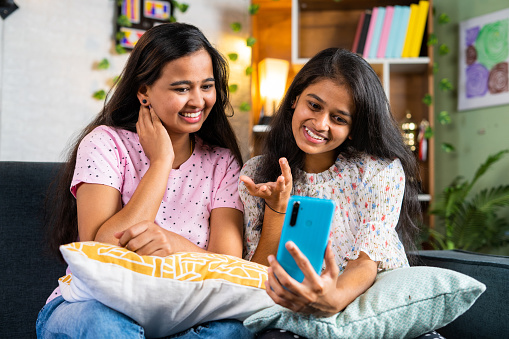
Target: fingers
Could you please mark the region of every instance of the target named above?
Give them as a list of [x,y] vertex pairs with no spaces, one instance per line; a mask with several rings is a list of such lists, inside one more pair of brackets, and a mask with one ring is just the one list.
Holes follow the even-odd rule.
[[162,125],[162,123],[160,119],[153,108],[151,107],[153,106],[149,106],[149,110],[152,124],[155,126],[156,125]]
[[[147,229],[150,222],[146,221],[147,222],[141,222],[132,226],[125,230],[121,232],[117,232],[114,236],[120,235],[118,246],[122,247],[126,247],[126,246],[129,242],[148,230]],[[135,251],[135,249],[128,246],[127,246],[129,250]]]
[[334,255],[331,244],[331,243],[330,239],[325,250],[325,255],[324,259],[325,263],[325,268],[321,275],[322,276],[328,275],[329,276],[334,279],[338,278],[339,272],[339,268],[335,260]]
[[292,241],[290,241],[285,244],[285,248],[289,251],[296,263],[303,273],[311,288],[315,293],[319,294],[323,293],[323,288],[320,277],[315,270],[311,264],[308,259]]
[[[296,295],[295,295],[290,291],[289,287],[282,285],[280,279],[284,281],[293,280],[276,261],[273,256],[269,256],[269,262],[271,263],[271,267],[268,268],[268,279],[265,283],[267,294],[272,298],[274,302],[280,305],[290,309],[294,311],[299,311],[303,306],[293,302],[293,300],[298,300]],[[279,273],[274,273],[276,271]]]
[[292,178],[291,169],[288,162],[286,158],[283,157],[279,159],[279,163],[281,168],[282,175],[285,181],[285,184],[291,186],[292,184]]
[[256,196],[265,199],[271,196],[276,189],[277,183],[272,182],[256,184],[254,182],[252,179],[244,175],[238,177],[240,181],[244,183],[248,191],[252,196]]
[[117,237],[115,238],[120,239],[125,232],[126,231],[119,231],[121,232],[116,232],[114,233],[114,237]]
[[136,124],[137,133],[139,134],[142,133],[147,130],[147,129],[149,125],[148,121],[150,121],[150,109],[146,106],[140,106],[140,107],[138,120]]

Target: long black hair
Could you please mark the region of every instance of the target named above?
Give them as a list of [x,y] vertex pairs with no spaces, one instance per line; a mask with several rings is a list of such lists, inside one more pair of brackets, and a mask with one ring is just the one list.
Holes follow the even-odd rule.
[[405,144],[398,126],[392,114],[388,100],[378,76],[367,62],[356,54],[342,48],[329,48],[320,52],[307,62],[295,77],[284,97],[271,123],[270,130],[265,141],[264,152],[260,169],[255,178],[257,182],[275,181],[281,173],[278,163],[279,158],[286,157],[292,170],[292,174],[295,180],[300,180],[298,169],[303,170],[305,154],[297,145],[292,130],[293,104],[299,95],[310,85],[328,78],[341,86],[346,86],[353,99],[354,109],[350,134],[353,139],[347,139],[338,147],[337,152],[348,158],[364,153],[387,159],[399,158],[406,176],[405,189],[397,231],[406,249],[415,249],[415,238],[419,230],[418,226],[421,215],[421,209],[417,197],[419,190],[419,173],[416,158]]
[[227,112],[234,113],[229,101],[228,78],[229,71],[227,61],[210,43],[201,31],[193,25],[178,23],[169,23],[155,26],[144,33],[139,40],[131,53],[116,85],[111,90],[102,110],[97,116],[76,138],[75,142],[70,145],[67,160],[62,169],[56,185],[54,194],[47,207],[47,223],[50,228],[48,239],[51,251],[61,257],[58,249],[61,244],[77,241],[78,236],[77,213],[76,201],[70,192],[70,185],[75,168],[78,146],[83,138],[99,125],[104,125],[136,132],[136,123],[139,115],[140,103],[137,97],[138,90],[143,86],[150,86],[160,78],[162,70],[167,63],[201,50],[206,50],[211,57],[216,90],[216,101],[210,113],[200,129],[196,134],[207,144],[228,148],[233,154],[241,166],[243,162],[234,132],[227,118]]

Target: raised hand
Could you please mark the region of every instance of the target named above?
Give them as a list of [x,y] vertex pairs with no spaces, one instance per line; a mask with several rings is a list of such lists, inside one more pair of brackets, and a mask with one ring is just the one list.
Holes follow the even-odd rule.
[[144,152],[152,163],[158,161],[170,161],[170,165],[172,165],[175,157],[171,140],[164,126],[152,107],[147,107],[142,105],[140,106],[139,117],[136,126],[138,137],[139,135],[140,142]]
[[282,175],[277,178],[276,182],[270,182],[255,184],[252,179],[244,175],[239,178],[245,185],[249,193],[253,196],[263,198],[270,207],[278,211],[282,212],[286,211],[286,207],[292,190],[292,176],[290,167],[286,158],[279,158],[279,164],[281,168]]

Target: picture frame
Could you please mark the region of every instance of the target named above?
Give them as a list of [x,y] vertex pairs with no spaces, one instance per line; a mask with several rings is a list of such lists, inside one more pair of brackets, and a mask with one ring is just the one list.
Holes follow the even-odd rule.
[[[145,31],[156,25],[169,22],[174,18],[174,6],[172,0],[123,0],[117,2],[117,11],[119,19],[116,25],[116,38],[117,44],[124,48],[129,50],[133,48]],[[120,24],[126,21],[130,22],[129,26]]]
[[509,104],[509,8],[460,22],[459,57],[458,108],[459,111],[492,106]]

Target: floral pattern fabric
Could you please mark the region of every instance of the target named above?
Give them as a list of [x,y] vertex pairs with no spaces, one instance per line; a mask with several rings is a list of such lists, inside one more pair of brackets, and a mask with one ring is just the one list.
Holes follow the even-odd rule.
[[[332,199],[336,204],[330,237],[336,262],[342,271],[348,260],[357,259],[360,251],[364,252],[374,261],[379,262],[379,270],[383,270],[409,266],[404,249],[395,229],[398,222],[405,188],[405,174],[399,159],[389,160],[363,155],[349,160],[341,155],[329,169],[321,173],[301,173],[304,179],[293,183],[292,195]],[[251,260],[260,238],[263,221],[264,209],[264,199],[251,196],[242,181],[239,185],[239,193],[244,206],[244,259]],[[253,178],[260,165],[261,156],[250,159],[244,166],[240,174]]]

